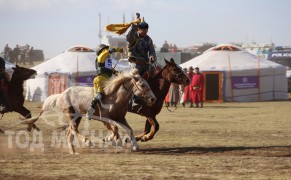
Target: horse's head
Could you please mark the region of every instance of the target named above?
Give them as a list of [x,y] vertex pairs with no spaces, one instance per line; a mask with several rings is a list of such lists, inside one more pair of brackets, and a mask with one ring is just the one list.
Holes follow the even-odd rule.
[[189,78],[181,68],[175,63],[173,58],[171,58],[170,61],[168,61],[165,59],[164,58],[166,66],[163,69],[163,77],[165,77],[169,82],[179,84],[185,85],[185,86],[190,84],[190,80]]
[[17,78],[19,78],[23,80],[27,80],[28,79],[32,76],[37,74],[37,72],[35,70],[27,68],[21,67],[17,65],[15,65],[17,66],[12,68],[14,71],[12,76],[17,76]]
[[136,69],[130,72],[130,76],[132,77],[132,81],[134,85],[133,86],[133,91],[134,95],[138,96],[139,97],[143,98],[144,101],[150,106],[151,106],[155,103],[156,99],[156,97],[152,91],[149,85],[145,79],[144,79],[139,75],[137,70]]

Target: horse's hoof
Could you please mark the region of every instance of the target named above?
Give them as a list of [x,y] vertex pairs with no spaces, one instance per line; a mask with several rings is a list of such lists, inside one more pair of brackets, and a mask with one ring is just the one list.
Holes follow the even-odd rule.
[[85,145],[89,147],[93,146],[93,144],[90,140],[86,140],[85,144],[87,144]]
[[110,142],[114,139],[110,136],[108,136],[104,138],[103,141],[106,142]]
[[133,151],[138,151],[139,150],[139,146],[138,145],[134,145],[132,148]]
[[141,138],[141,142],[145,142],[149,140],[147,139],[145,136]]
[[120,147],[123,145],[122,141],[123,140],[119,138],[116,142],[116,145]]
[[140,141],[142,137],[140,136],[136,136],[135,139],[136,137],[136,141]]

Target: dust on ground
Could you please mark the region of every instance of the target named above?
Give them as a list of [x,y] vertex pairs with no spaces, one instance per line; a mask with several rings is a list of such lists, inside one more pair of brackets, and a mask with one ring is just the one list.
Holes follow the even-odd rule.
[[[4,133],[0,133],[0,179],[69,179],[73,178],[84,179],[188,179],[289,179],[291,175],[291,101],[279,101],[274,102],[234,103],[205,104],[205,108],[185,108],[179,107],[173,114],[164,108],[157,118],[160,124],[160,129],[153,140],[146,142],[139,142],[140,150],[136,152],[131,151],[130,144],[123,143],[123,146],[115,146],[110,143],[103,143],[102,138],[107,135],[107,131],[101,122],[87,120],[83,119],[79,129],[85,133],[94,143],[94,147],[87,147],[81,143],[76,142],[78,155],[70,155],[65,145],[65,141],[61,136],[63,132],[59,129],[61,116],[55,112],[48,113],[45,119],[40,119],[36,124],[42,130],[37,134],[32,132],[28,133],[24,124],[19,124],[19,115],[15,113],[6,114],[0,122],[0,128]],[[127,118],[135,134],[142,133],[144,126],[145,118],[128,112]],[[25,106],[32,111],[32,115],[37,115],[40,110],[41,103],[31,102],[26,102]],[[127,134],[122,130],[121,134],[124,138]]]

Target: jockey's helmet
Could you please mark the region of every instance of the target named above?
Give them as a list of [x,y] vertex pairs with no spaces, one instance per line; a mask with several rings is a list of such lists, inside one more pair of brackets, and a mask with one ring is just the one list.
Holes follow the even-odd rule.
[[104,44],[101,44],[97,47],[96,52],[97,50],[97,55],[100,55],[104,49],[108,49],[110,47]]

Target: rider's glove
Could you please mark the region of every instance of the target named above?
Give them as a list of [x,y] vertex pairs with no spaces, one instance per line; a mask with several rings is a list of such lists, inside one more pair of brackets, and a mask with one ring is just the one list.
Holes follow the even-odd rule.
[[153,63],[156,61],[156,57],[154,56],[150,56],[150,62]]

